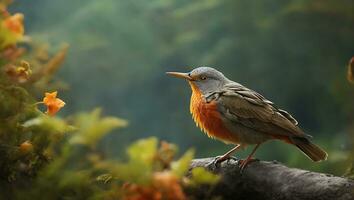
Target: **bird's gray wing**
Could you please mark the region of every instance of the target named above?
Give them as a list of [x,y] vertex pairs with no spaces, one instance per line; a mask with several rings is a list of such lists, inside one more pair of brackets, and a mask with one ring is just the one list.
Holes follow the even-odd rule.
[[274,135],[295,136],[307,137],[299,127],[297,127],[297,122],[290,114],[283,110],[277,109],[273,103],[258,93],[234,82],[225,85],[221,91],[217,92],[217,96],[216,100],[219,108],[227,119],[236,123],[240,123],[249,128],[262,132]]

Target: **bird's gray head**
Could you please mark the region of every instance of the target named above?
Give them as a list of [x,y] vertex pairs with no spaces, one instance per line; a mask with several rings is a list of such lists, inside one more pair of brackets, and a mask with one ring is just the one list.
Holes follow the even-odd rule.
[[192,87],[193,90],[195,86],[204,95],[218,90],[222,88],[225,84],[229,82],[229,80],[220,72],[213,68],[209,67],[198,67],[188,73],[172,72],[168,72],[166,73],[175,77],[182,78],[188,80]]

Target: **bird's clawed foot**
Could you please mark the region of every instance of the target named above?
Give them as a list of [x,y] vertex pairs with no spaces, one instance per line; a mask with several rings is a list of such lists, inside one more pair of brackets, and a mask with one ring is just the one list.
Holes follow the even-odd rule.
[[240,170],[240,173],[244,172],[243,171],[250,162],[259,161],[259,159],[256,159],[251,157],[249,158],[244,159],[246,160],[240,159],[238,162]]
[[[240,160],[236,157],[234,156],[230,156],[226,159],[225,159],[227,162],[228,164],[230,160],[232,160],[237,162]],[[221,160],[221,162],[222,162],[222,161]]]
[[216,169],[220,164],[221,163],[224,161],[230,162],[228,161],[231,160],[238,161],[238,159],[236,157],[232,156],[226,156],[222,155],[224,156],[216,156],[211,162],[207,164],[207,167],[212,169]]

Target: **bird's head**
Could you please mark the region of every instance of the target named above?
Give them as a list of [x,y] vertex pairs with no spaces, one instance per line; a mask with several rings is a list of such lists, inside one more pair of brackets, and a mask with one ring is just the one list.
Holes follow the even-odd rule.
[[222,88],[229,80],[220,72],[213,68],[209,67],[200,67],[196,68],[190,72],[185,73],[177,72],[167,72],[167,74],[178,78],[183,78],[187,80],[190,84],[192,86],[192,90],[194,86],[195,87],[204,95],[218,90]]

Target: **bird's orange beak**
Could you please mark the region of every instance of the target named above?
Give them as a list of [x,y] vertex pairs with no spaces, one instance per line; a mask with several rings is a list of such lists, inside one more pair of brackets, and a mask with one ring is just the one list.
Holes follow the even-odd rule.
[[189,74],[189,73],[174,72],[167,72],[165,73],[171,76],[173,76],[179,78],[183,78],[187,80],[192,81],[193,79]]

